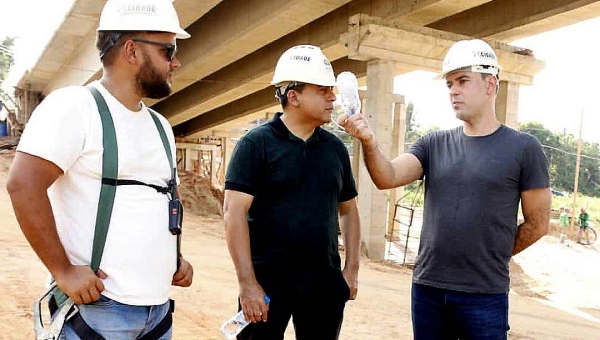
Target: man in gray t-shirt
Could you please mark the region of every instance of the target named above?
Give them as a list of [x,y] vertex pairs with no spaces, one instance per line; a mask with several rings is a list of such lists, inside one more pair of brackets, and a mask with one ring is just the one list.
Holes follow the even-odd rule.
[[[444,60],[441,77],[445,78],[450,94],[451,103],[457,118],[463,121],[463,126],[450,130],[430,133],[422,137],[404,154],[390,161],[381,152],[364,115],[342,116],[337,120],[353,136],[361,140],[366,164],[373,181],[380,190],[405,185],[424,177],[425,191],[424,216],[420,247],[413,274],[412,301],[413,330],[415,339],[506,339],[508,327],[509,262],[511,257],[531,245],[548,232],[551,197],[547,162],[540,143],[533,137],[499,124],[494,112],[501,68],[491,47],[482,40],[464,40],[456,43],[450,48]],[[524,222],[517,226],[518,203],[521,202]]]

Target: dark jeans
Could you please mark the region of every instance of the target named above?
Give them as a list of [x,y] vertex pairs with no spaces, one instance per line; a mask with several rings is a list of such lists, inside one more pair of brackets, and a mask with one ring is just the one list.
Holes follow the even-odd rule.
[[508,293],[494,294],[483,294],[469,293],[440,289],[424,285],[412,283],[412,316],[414,339],[419,340],[506,340],[509,327],[508,322]]
[[304,283],[261,282],[262,287],[270,298],[268,317],[268,322],[260,322],[248,325],[238,336],[237,340],[283,340],[285,331],[291,317],[292,318],[297,340],[338,340],[342,324],[344,308],[349,296],[350,289],[340,272],[336,277],[324,277],[316,285],[312,283],[308,285]]

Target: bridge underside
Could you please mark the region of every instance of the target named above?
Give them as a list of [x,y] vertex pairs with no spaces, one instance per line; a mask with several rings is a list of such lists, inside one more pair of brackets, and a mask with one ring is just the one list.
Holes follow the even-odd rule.
[[[368,85],[364,109],[371,114],[376,133],[384,151],[391,157],[398,154],[399,136],[403,136],[403,130],[391,131],[392,119],[403,119],[403,98],[393,95],[393,77],[414,70],[439,70],[443,56],[453,42],[471,36],[487,40],[497,51],[504,70],[496,109],[499,120],[509,125],[517,125],[519,85],[531,85],[534,75],[544,67],[544,62],[535,59],[533,52],[505,44],[513,40],[571,24],[600,15],[600,1],[584,0],[264,0],[175,0],[182,24],[193,37],[178,42],[180,51],[178,57],[183,65],[175,74],[173,95],[160,101],[146,102],[169,119],[177,136],[190,140],[200,138],[221,141],[223,170],[226,166],[232,143],[258,120],[271,116],[278,108],[270,82],[276,62],[282,52],[293,45],[308,44],[319,46],[332,62],[336,73],[348,70],[360,76],[360,83]],[[101,77],[101,68],[95,47],[95,30],[105,0],[77,0],[35,65],[19,82],[17,93],[22,101],[41,97],[58,88],[68,85],[81,85]],[[396,191],[385,192],[374,189],[355,151],[354,169],[359,185],[363,240],[371,258],[382,258],[384,239],[389,227],[386,202],[391,201]],[[20,119],[26,121],[36,103],[21,110]],[[182,150],[196,149],[182,145]]]

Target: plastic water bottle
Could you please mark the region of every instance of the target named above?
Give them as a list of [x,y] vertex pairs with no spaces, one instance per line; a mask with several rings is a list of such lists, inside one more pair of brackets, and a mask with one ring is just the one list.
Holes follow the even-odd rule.
[[[229,319],[222,324],[220,328],[221,334],[227,339],[235,339],[236,337],[245,327],[252,322],[246,320],[242,309],[239,312]],[[264,299],[266,304],[270,303],[269,297],[265,295]]]
[[358,82],[356,76],[351,72],[345,71],[340,73],[337,77],[336,82],[341,103],[342,103],[345,108],[347,114],[352,115],[361,111],[361,102],[359,97],[358,88]]

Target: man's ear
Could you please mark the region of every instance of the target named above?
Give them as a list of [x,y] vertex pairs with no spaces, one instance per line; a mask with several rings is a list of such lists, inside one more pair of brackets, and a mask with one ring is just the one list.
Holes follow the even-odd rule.
[[126,41],[123,47],[121,52],[129,63],[136,63],[137,59],[140,55],[139,51],[136,50],[136,45],[133,41],[129,40],[127,41]]
[[294,107],[298,107],[299,106],[299,102],[298,97],[299,92],[295,90],[289,90],[287,94],[288,104],[294,106]]
[[495,76],[491,75],[488,75],[486,78],[486,92],[488,95],[497,94],[497,90],[499,87],[498,80]]

